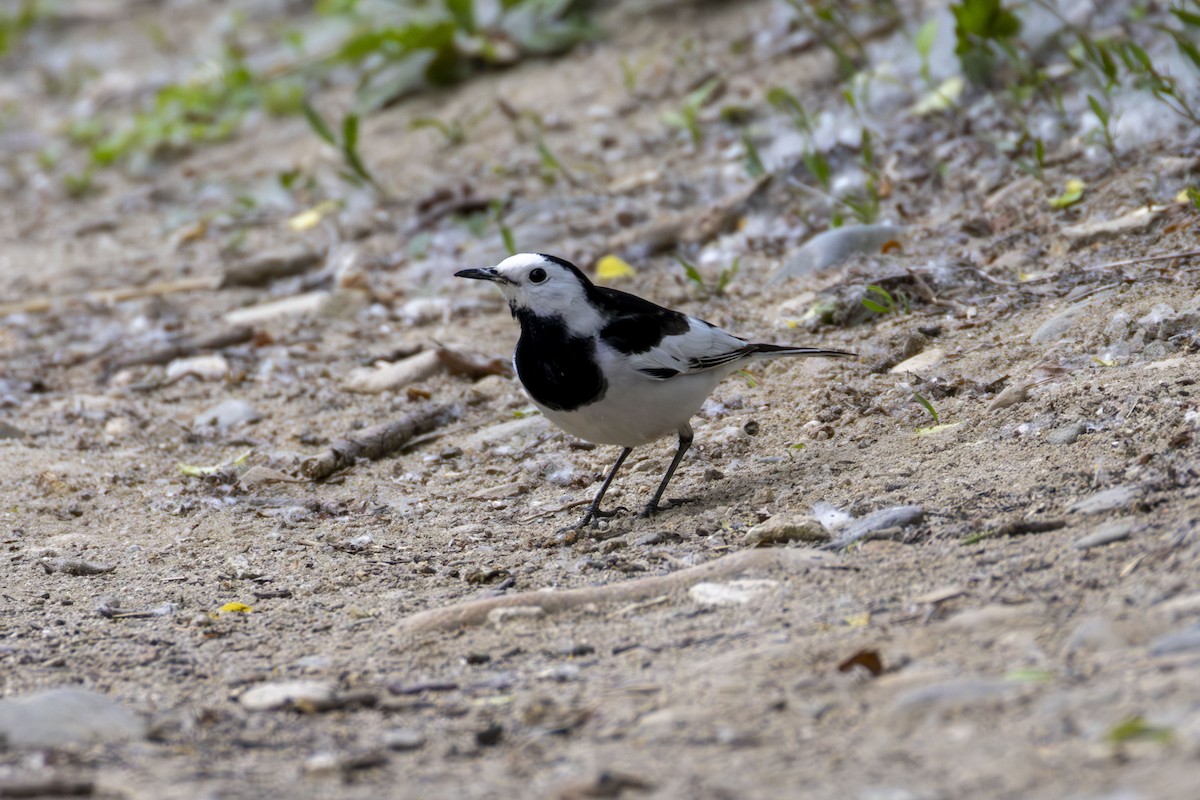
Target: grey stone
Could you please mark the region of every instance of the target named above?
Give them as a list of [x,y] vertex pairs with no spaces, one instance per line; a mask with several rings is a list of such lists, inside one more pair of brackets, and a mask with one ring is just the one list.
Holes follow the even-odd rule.
[[893,703],[893,711],[904,714],[916,714],[934,711],[948,711],[996,701],[1016,693],[1020,689],[1017,684],[1000,680],[989,679],[966,678],[958,680],[952,680],[913,689],[898,696]]
[[385,731],[382,736],[382,744],[388,749],[398,751],[408,751],[420,749],[426,744],[426,736],[419,730],[404,728],[397,728]]
[[1081,435],[1087,431],[1087,425],[1083,422],[1077,422],[1058,428],[1050,432],[1046,439],[1052,444],[1059,445],[1068,445],[1073,444],[1078,440]]
[[1107,523],[1101,526],[1092,533],[1077,540],[1074,545],[1075,549],[1084,550],[1109,544],[1124,540],[1129,538],[1135,526],[1135,521],[1130,519],[1119,519]]
[[25,432],[19,428],[1,420],[0,423],[0,440],[21,438],[25,436]]
[[923,507],[918,505],[905,505],[881,509],[849,523],[844,531],[826,547],[833,548],[843,548],[863,538],[876,531],[894,527],[902,527],[920,522],[924,515]]
[[1200,625],[1195,625],[1184,629],[1166,634],[1157,638],[1150,644],[1149,651],[1152,656],[1163,656],[1200,650]]
[[1121,485],[1104,490],[1079,500],[1068,508],[1069,512],[1084,514],[1096,514],[1127,507],[1140,493],[1140,488],[1135,485]]
[[336,693],[333,685],[322,681],[298,680],[268,683],[255,686],[243,693],[239,699],[240,704],[245,708],[252,711],[261,711],[277,709],[300,704],[319,704],[331,701]]
[[69,745],[117,742],[145,738],[147,725],[140,717],[107,696],[89,690],[65,687],[43,691],[0,701],[0,740],[13,748],[49,748]]
[[231,398],[227,399],[197,415],[193,422],[193,427],[200,427],[211,426],[222,432],[226,431],[240,424],[256,422],[262,418],[261,414],[256,408],[246,401]]

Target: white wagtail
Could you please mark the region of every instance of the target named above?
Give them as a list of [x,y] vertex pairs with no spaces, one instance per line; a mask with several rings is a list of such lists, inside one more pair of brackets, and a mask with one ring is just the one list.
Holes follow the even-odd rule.
[[615,475],[633,447],[653,442],[675,431],[679,445],[662,481],[641,516],[656,512],[669,481],[694,439],[689,421],[720,381],[752,361],[780,356],[854,356],[843,351],[747,342],[709,323],[615,289],[596,286],[575,265],[555,256],[525,253],[511,256],[494,267],[458,270],[457,277],[494,281],[522,329],[514,356],[515,372],[537,408],[562,430],[590,442],[624,447],[582,520],[572,529],[579,529],[610,513],[600,513],[599,506]]

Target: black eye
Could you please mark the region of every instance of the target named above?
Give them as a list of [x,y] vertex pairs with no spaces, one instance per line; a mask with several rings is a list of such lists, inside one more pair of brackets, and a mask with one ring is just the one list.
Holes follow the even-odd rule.
[[542,268],[535,268],[529,272],[529,280],[533,283],[543,283],[548,277],[548,273]]

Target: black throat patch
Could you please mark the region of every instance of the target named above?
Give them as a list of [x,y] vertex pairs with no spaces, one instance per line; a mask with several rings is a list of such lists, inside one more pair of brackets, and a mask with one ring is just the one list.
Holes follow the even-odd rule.
[[552,410],[570,411],[601,399],[606,394],[607,384],[595,360],[595,345],[592,339],[572,335],[560,317],[538,317],[527,309],[519,309],[514,312],[521,326],[521,334],[516,349],[514,361],[518,377],[533,399]]

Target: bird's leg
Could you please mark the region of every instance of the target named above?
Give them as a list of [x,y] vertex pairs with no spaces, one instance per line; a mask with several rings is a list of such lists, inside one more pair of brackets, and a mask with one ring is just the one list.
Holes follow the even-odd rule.
[[579,530],[593,523],[595,519],[611,516],[616,512],[601,512],[599,507],[602,500],[621,465],[632,451],[632,447],[625,447],[621,452],[594,499],[588,508],[583,518],[575,525],[562,529],[559,533],[575,530]]
[[[676,453],[661,482],[656,492],[639,517],[643,518],[648,517],[660,510],[660,502],[668,484],[685,454],[692,444],[694,437],[692,428],[686,422],[679,430],[679,443]],[[668,505],[676,505],[675,500]]]

